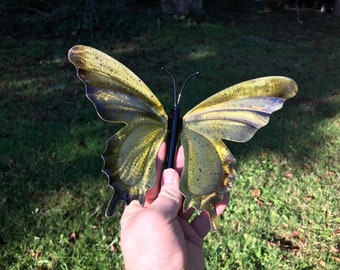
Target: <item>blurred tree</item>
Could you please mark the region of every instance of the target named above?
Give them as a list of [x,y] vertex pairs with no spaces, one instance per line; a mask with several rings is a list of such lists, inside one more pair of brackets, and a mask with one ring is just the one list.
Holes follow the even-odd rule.
[[161,5],[164,13],[169,14],[184,14],[186,15],[190,13],[194,14],[195,16],[199,16],[203,14],[202,7],[202,0],[161,0]]
[[[135,15],[127,16],[126,7],[133,0],[121,0],[119,1],[105,0],[98,1],[94,0],[61,0],[57,1],[49,0],[19,0],[15,1],[9,0],[1,0],[0,3],[0,34],[2,35],[6,34],[13,35],[17,33],[21,34],[26,33],[32,35],[57,35],[85,33],[89,35],[93,32],[100,31],[103,29],[114,29],[118,28],[125,23],[135,26],[134,21],[136,21]],[[130,29],[134,29],[131,25]]]
[[264,1],[266,5],[270,8],[274,10],[282,9],[286,3],[288,1],[286,0],[266,0]]
[[340,0],[336,0],[334,4],[334,15],[336,16],[340,16]]

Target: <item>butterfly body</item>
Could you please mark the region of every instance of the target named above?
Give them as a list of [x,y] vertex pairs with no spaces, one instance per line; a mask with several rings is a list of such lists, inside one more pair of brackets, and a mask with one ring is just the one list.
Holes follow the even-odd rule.
[[183,146],[185,161],[180,183],[180,189],[185,198],[183,205],[184,210],[193,207],[200,211],[205,210],[209,212],[213,229],[217,228],[216,204],[223,199],[236,175],[234,168],[235,159],[222,140],[244,142],[250,139],[258,129],[267,124],[271,113],[281,108],[285,100],[294,96],[298,90],[295,82],[289,78],[277,76],[260,78],[241,83],[225,89],[215,94],[199,104],[182,117],[177,101],[170,116],[166,114],[162,105],[152,92],[133,72],[113,58],[91,47],[77,45],[70,49],[69,58],[78,71],[78,77],[85,83],[87,96],[93,103],[100,117],[104,120],[114,122],[122,122],[127,124],[110,138],[103,154],[104,164],[103,170],[109,178],[109,184],[114,190],[114,195],[107,210],[107,215],[112,215],[121,200],[128,202],[137,198],[143,205],[145,198],[144,193],[155,184],[156,178],[155,161],[159,147],[168,135],[168,145],[173,144],[169,152],[166,167],[172,167],[175,146],[178,138]]
[[168,129],[167,146],[167,150],[166,163],[165,168],[173,168],[174,166],[174,161],[176,148],[179,135],[182,130],[182,126],[183,122],[182,120],[181,111],[178,105],[177,105],[172,109],[168,119]]

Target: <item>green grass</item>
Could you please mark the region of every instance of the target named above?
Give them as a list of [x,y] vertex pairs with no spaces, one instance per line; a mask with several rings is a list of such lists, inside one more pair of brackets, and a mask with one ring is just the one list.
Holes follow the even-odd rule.
[[283,109],[272,116],[269,125],[258,132],[252,140],[244,144],[227,143],[237,160],[237,176],[228,209],[220,219],[220,231],[209,234],[204,245],[207,269],[338,269],[340,265],[340,240],[339,165],[340,123],[339,119],[340,93],[340,22],[334,18],[328,19],[316,13],[304,15],[304,24],[297,24],[294,12],[260,14],[254,13],[218,13],[199,24],[187,20],[169,21],[148,16],[127,38],[116,38],[112,29],[112,35],[93,34],[90,39],[84,36],[49,37],[19,35],[2,37],[0,65],[0,153],[0,269],[122,269],[122,259],[119,246],[119,216],[108,220],[103,214],[112,192],[106,185],[106,178],[101,172],[102,162],[100,155],[104,149],[106,140],[118,127],[102,122],[85,96],[83,85],[76,77],[74,68],[67,60],[67,50],[76,43],[91,45],[108,53],[124,63],[145,81],[169,111],[171,104],[172,89],[168,76],[159,69],[164,65],[174,73],[180,82],[190,73],[199,70],[201,74],[189,82],[182,99],[184,112],[219,90],[241,81],[267,75],[283,75],[295,79],[299,86],[299,95],[286,103]]

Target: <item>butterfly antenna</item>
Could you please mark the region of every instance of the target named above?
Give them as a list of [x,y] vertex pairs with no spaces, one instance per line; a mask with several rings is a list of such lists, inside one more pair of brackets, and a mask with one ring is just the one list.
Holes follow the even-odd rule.
[[168,73],[172,79],[173,83],[173,88],[174,86],[173,93],[174,97],[173,99],[174,103],[174,107],[177,106],[178,103],[176,103],[177,96],[176,81],[174,75],[168,70],[164,67],[161,67],[161,69]]
[[177,105],[179,104],[183,90],[188,80],[192,78],[192,77],[197,75],[199,74],[198,70],[197,72],[190,74],[185,80],[182,86],[178,96],[177,99]]

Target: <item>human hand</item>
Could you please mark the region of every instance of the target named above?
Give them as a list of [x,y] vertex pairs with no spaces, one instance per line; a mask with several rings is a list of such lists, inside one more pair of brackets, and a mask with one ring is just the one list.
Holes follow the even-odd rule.
[[[190,208],[187,212],[183,213],[182,209],[183,197],[179,190],[180,174],[184,165],[184,158],[183,149],[179,147],[175,162],[175,169],[167,169],[162,172],[163,164],[165,157],[166,147],[163,143],[158,154],[156,166],[158,180],[155,186],[146,192],[146,200],[143,208],[137,200],[132,201],[126,208],[121,219],[121,239],[120,244],[123,254],[125,267],[127,270],[140,269],[196,269],[204,269],[203,238],[207,235],[210,230],[210,223],[209,214],[204,211],[199,214],[189,223],[188,221],[195,210]],[[230,196],[226,196],[223,201],[216,206],[217,215],[219,215],[225,210]]]

